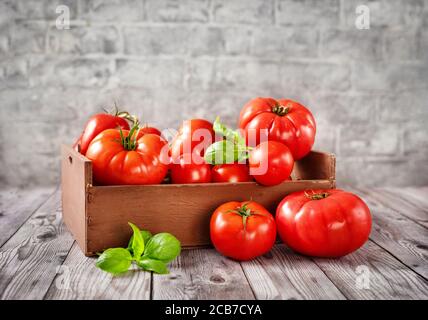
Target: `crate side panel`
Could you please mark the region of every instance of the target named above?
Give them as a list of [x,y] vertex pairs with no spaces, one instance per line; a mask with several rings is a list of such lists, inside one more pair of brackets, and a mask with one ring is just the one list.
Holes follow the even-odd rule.
[[293,169],[292,176],[293,180],[317,180],[322,179],[331,180],[335,180],[335,175],[336,159],[334,154],[317,151],[311,151],[307,156],[295,162],[295,165]]
[[86,187],[92,183],[92,173],[91,162],[83,156],[68,146],[63,145],[61,151],[61,180],[62,202],[62,209],[63,219],[66,225],[73,235],[79,246],[85,253],[87,252],[86,225]]
[[133,186],[92,187],[89,191],[87,236],[88,234],[88,253],[94,253],[110,247],[125,246],[131,234],[127,221],[137,224],[140,228],[147,229],[154,233],[163,232],[171,232],[181,241],[183,246],[188,247],[210,245],[209,230],[209,221],[212,213],[221,204],[228,201],[243,201],[251,199],[264,205],[273,214],[278,203],[282,200],[284,196],[294,191],[309,189],[329,189],[334,187],[334,180],[314,180],[312,181],[288,181],[276,186],[270,187],[261,186],[255,183],[231,184],[177,185]]

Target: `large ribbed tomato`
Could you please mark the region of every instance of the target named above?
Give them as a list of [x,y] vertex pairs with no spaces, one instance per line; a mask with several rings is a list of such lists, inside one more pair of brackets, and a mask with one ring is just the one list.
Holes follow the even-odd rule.
[[167,174],[168,164],[162,163],[160,151],[167,141],[162,141],[160,137],[156,135],[140,133],[137,135],[127,130],[108,129],[102,132],[94,138],[90,144],[86,153],[86,157],[92,161],[93,172],[94,178],[97,183],[105,185],[128,184],[157,184],[161,183]]
[[[257,146],[262,140],[272,140],[281,142],[288,146],[295,160],[300,159],[309,153],[314,143],[316,130],[316,126],[314,118],[311,112],[301,104],[288,99],[283,99],[277,100],[270,98],[264,98],[258,97],[248,102],[243,108],[240,114],[239,121],[239,127],[243,132],[247,139],[247,143],[252,146]],[[251,142],[251,138],[256,139]]]
[[284,243],[297,252],[310,256],[323,257],[340,257],[355,251],[367,241],[371,228],[371,216],[370,211],[364,201],[354,194],[337,189],[331,190],[316,190],[295,192],[285,197],[277,208],[276,216],[277,230]]

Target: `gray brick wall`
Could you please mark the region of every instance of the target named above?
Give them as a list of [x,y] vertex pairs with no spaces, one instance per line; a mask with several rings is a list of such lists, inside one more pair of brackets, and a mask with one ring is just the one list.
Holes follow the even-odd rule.
[[[338,160],[337,174],[339,182],[363,185],[420,185],[428,183],[428,0],[200,0],[116,0],[112,1],[32,0],[0,0],[0,183],[14,185],[55,184],[59,177],[59,146],[61,142],[71,143],[79,133],[87,117],[116,101],[131,112],[141,115],[145,121],[161,128],[178,127],[182,118],[203,117],[213,120],[219,114],[228,125],[235,125],[240,108],[249,99],[258,96],[288,97],[302,102],[312,109],[318,122],[316,148],[336,153]],[[59,30],[55,27],[56,7],[60,4],[68,5],[71,15],[71,30]],[[355,26],[355,7],[365,3],[370,9],[370,30],[358,30]]]

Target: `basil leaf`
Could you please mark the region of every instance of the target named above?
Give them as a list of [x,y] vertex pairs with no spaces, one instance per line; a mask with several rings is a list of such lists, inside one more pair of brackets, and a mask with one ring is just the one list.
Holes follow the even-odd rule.
[[223,140],[214,143],[208,147],[205,153],[204,158],[205,162],[215,165],[220,164],[234,163],[246,159],[248,155],[246,145],[236,144],[231,141],[227,140]]
[[[150,231],[146,230],[140,230],[140,232],[143,238],[145,244],[147,243],[152,236],[152,233]],[[132,246],[134,235],[132,235],[129,241],[127,249],[133,254]]]
[[137,263],[138,266],[143,269],[147,271],[152,271],[159,274],[168,274],[169,272],[165,262],[158,260],[142,257]]
[[133,258],[138,261],[143,253],[145,245],[144,240],[139,228],[135,225],[132,223],[128,222],[128,223],[131,227],[133,230],[133,237],[131,245],[131,247],[133,254]]
[[111,273],[115,275],[123,273],[127,271],[131,265],[132,261],[132,257],[128,250],[121,248],[111,248],[104,251],[98,258],[96,262],[96,266],[104,271]]
[[213,129],[216,133],[220,134],[226,138],[226,140],[229,140],[237,144],[241,145],[245,145],[245,140],[240,134],[238,130],[234,130],[229,128],[220,122],[220,118],[218,117],[217,117],[213,125]]
[[166,263],[174,259],[179,255],[181,250],[181,246],[179,240],[170,233],[158,233],[151,238],[148,242],[144,253],[144,257],[162,261]]

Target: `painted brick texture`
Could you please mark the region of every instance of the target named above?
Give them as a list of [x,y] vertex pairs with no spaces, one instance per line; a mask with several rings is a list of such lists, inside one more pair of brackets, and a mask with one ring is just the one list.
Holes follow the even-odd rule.
[[[337,153],[337,173],[339,184],[378,186],[427,185],[428,178],[428,1],[418,0],[176,0],[117,0],[109,1],[87,0],[0,0],[0,186],[52,185],[59,182],[59,147],[62,142],[71,143],[80,132],[88,116],[117,102],[120,106],[142,117],[143,121],[162,128],[177,128],[183,119],[199,116],[213,121],[217,114],[229,125],[235,126],[240,109],[246,101],[257,96],[286,97],[300,101],[312,110],[318,122],[316,148]],[[370,8],[370,30],[360,30],[355,27],[355,8],[362,3]],[[70,10],[70,30],[58,30],[55,25],[57,5],[67,5]]]

